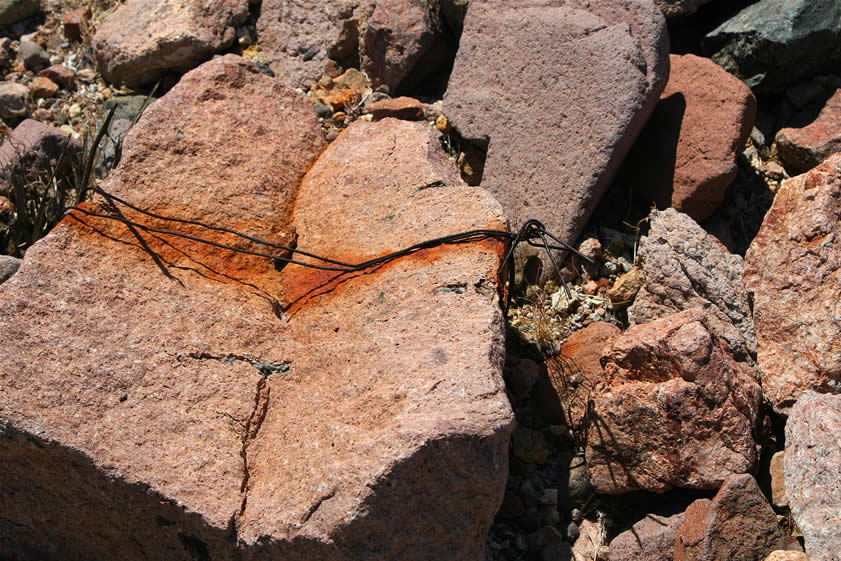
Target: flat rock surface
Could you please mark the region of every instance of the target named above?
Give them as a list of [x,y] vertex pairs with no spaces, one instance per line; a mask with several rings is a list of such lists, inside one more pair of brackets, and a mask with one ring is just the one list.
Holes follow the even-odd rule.
[[811,389],[821,392],[841,393],[841,321],[841,305],[837,299],[841,289],[841,165],[841,155],[835,155],[808,173],[783,182],[765,219],[745,258],[745,284],[753,301],[754,321],[759,344],[758,363],[762,373],[763,391],[767,400],[778,410],[787,410],[804,390]]
[[643,276],[643,284],[628,312],[631,325],[637,325],[657,319],[694,307],[701,307],[707,312],[717,331],[726,341],[738,359],[749,360],[756,354],[757,344],[746,290],[742,279],[743,261],[740,256],[731,254],[718,242],[689,217],[672,209],[653,211],[650,220],[650,233],[641,239],[637,257]]
[[587,436],[586,457],[591,483],[601,493],[617,494],[639,489],[661,492],[677,487],[712,489],[719,487],[729,475],[750,472],[757,463],[756,424],[762,392],[751,368],[734,360],[727,345],[716,333],[704,313],[697,307],[651,323],[632,327],[611,341],[601,358],[607,381],[594,389],[591,419]]
[[[0,287],[0,341],[19,350],[0,361],[0,453],[6,474],[0,481],[0,556],[27,559],[269,559],[311,560],[375,558],[424,559],[431,550],[439,557],[474,560],[480,553],[507,474],[505,454],[512,418],[502,383],[503,332],[495,285],[500,249],[494,244],[471,244],[418,254],[339,283],[282,314],[285,297],[298,291],[288,267],[280,275],[270,260],[230,251],[76,212],[28,252],[19,272]],[[318,185],[318,166],[349,171],[343,160],[320,159],[310,180],[303,177],[325,145],[310,103],[233,55],[205,63],[149,109],[128,135],[121,165],[102,187],[155,213],[222,225],[286,245],[294,234],[293,207],[302,180],[301,203]],[[376,223],[323,233],[301,205],[299,243],[333,255],[329,235],[377,253],[438,230],[504,226],[501,209],[487,194],[455,182],[428,190],[401,183],[391,168],[390,199],[378,199],[383,186],[359,174],[358,195],[394,221],[389,232],[405,235],[380,238]],[[435,164],[426,125],[407,123],[416,133],[387,131],[390,121],[368,133],[400,148],[412,181]],[[266,247],[195,225],[163,221],[121,206],[124,215],[140,224],[190,234],[252,250]],[[344,217],[342,193],[332,188],[333,202],[322,199],[318,212]],[[372,141],[369,161],[381,163],[383,145]],[[100,196],[85,208],[104,213],[109,204]],[[457,218],[447,215],[455,201],[465,201]],[[425,172],[444,183],[449,175]],[[410,207],[430,218],[419,222]]]
[[700,221],[710,217],[725,197],[727,188],[737,175],[736,157],[742,152],[755,120],[757,100],[745,84],[709,59],[691,55],[671,55],[669,81],[656,108],[629,157],[630,164],[633,168],[638,196],[647,201],[654,200],[660,209],[672,207]]
[[834,0],[762,0],[748,6],[707,35],[705,41],[705,48],[717,63],[746,82],[757,93],[777,93],[806,77],[834,69],[841,58],[837,44],[841,36],[841,6]]
[[249,14],[248,0],[126,0],[100,24],[92,41],[93,54],[99,69],[108,81],[135,86],[154,82],[168,71],[182,72],[191,69],[232,44],[236,37],[235,28],[245,22]]
[[668,40],[662,15],[650,1],[612,0],[601,2],[533,0],[512,5],[501,0],[472,0],[442,108],[453,126],[465,139],[488,148],[481,184],[502,203],[515,228],[529,219],[537,219],[566,242],[573,244],[657,101],[668,76]]
[[262,51],[261,56],[281,82],[291,87],[308,88],[321,77],[329,60],[342,61],[356,54],[359,46],[359,34],[360,22],[368,16],[372,9],[373,0],[326,0],[313,3],[307,0],[264,0],[261,5],[260,17],[257,22],[257,30]]
[[675,540],[679,529],[685,520],[685,514],[681,513],[669,517],[650,514],[634,524],[632,528],[616,536],[610,543],[610,554],[609,561],[673,561]]
[[681,526],[674,544],[674,561],[704,561],[713,560],[750,561],[763,559],[767,555],[783,546],[784,536],[779,526],[774,511],[762,493],[753,477],[747,474],[729,476],[712,500],[702,499],[693,502],[685,513],[685,521]]
[[841,432],[841,396],[822,395],[808,390],[802,394],[791,411],[786,425],[785,480],[786,493],[793,516],[804,536],[807,556],[812,561],[831,561],[836,559],[841,548],[841,488],[838,484],[838,475],[841,470],[841,444],[838,439]]
[[776,134],[775,141],[779,155],[788,170],[794,173],[803,173],[818,165],[830,156],[841,151],[841,89],[827,101],[816,119],[811,123],[801,128],[783,128]]

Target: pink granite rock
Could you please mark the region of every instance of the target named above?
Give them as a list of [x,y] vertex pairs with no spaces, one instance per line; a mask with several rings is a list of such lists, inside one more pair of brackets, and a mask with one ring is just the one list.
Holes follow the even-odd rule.
[[[294,272],[291,264],[278,273],[272,261],[134,227],[76,212],[28,252],[19,272],[0,287],[0,342],[17,350],[0,358],[0,460],[5,470],[0,482],[0,557],[18,559],[285,559],[296,561],[382,559],[477,559],[502,496],[507,470],[506,451],[513,420],[501,377],[505,341],[496,287],[501,248],[490,242],[435,248],[335,282],[319,294],[307,294],[283,314],[284,303],[326,278]],[[200,66],[154,104],[127,136],[122,161],[103,188],[156,213],[208,222],[288,245],[298,230],[298,246],[344,258],[378,254],[430,236],[471,227],[504,227],[501,208],[486,192],[463,185],[424,124],[390,120],[353,125],[314,163],[325,144],[310,102],[231,54]],[[157,220],[124,207],[124,214],[140,223],[258,249],[260,245],[189,225]],[[108,206],[100,196],[85,208],[103,212]],[[346,166],[347,153],[353,153],[360,167]]]
[[92,40],[93,53],[100,71],[109,82],[136,86],[153,82],[168,71],[183,72],[195,67],[232,44],[236,37],[235,28],[245,22],[249,13],[247,0],[190,0],[175,2],[168,0],[127,0],[103,20]]
[[704,561],[724,559],[731,561],[758,561],[784,545],[785,539],[774,512],[750,474],[729,476],[712,500],[702,499],[693,502],[685,513],[685,521],[679,530],[674,545],[674,561]]
[[753,301],[754,322],[759,343],[758,363],[762,373],[763,394],[778,411],[786,411],[804,390],[811,389],[821,392],[841,393],[841,355],[838,350],[841,343],[841,304],[839,300],[841,275],[841,154],[833,156],[810,172],[783,182],[765,219],[745,258],[745,285]]
[[642,273],[642,286],[628,312],[631,324],[636,325],[666,317],[676,312],[695,307],[703,308],[717,331],[727,342],[731,350],[739,360],[751,361],[758,351],[748,295],[742,277],[744,264],[741,257],[730,253],[714,238],[689,217],[672,209],[651,212],[649,234],[641,239],[637,257]]
[[54,173],[59,178],[72,171],[75,158],[81,153],[82,147],[79,141],[69,137],[66,133],[56,128],[32,119],[26,119],[19,124],[0,147],[0,195],[6,195],[14,199],[11,180],[13,174],[22,180],[24,184],[41,180],[47,184]]
[[646,125],[629,159],[637,191],[635,195],[646,201],[654,201],[660,209],[671,207],[687,214],[698,222],[710,217],[723,200],[727,189],[737,174],[736,158],[742,151],[754,124],[756,113],[756,100],[748,86],[710,60],[692,55],[671,55],[669,81],[654,112]]
[[803,173],[815,167],[832,155],[841,151],[841,90],[835,92],[825,104],[817,118],[807,126],[800,128],[785,128],[780,130],[775,137],[775,141],[778,153],[788,171],[792,173]]
[[668,40],[663,16],[650,1],[630,0],[583,1],[531,0],[514,4],[500,0],[472,0],[442,108],[452,125],[466,140],[488,148],[481,185],[497,196],[516,228],[529,219],[540,219],[549,229],[570,244],[574,243],[659,98],[668,76]]
[[610,543],[610,561],[673,561],[675,541],[679,529],[685,520],[685,514],[681,513],[668,517],[650,514],[634,524],[632,528],[616,536]]
[[755,467],[758,457],[755,430],[762,392],[750,368],[734,360],[727,345],[713,329],[711,322],[700,309],[691,309],[657,321],[633,327],[612,340],[601,358],[607,381],[595,389],[587,439],[586,456],[591,483],[601,493],[616,494],[638,489],[663,492],[675,486],[702,489],[716,489],[729,475],[749,472]]
[[841,471],[841,443],[838,438],[841,433],[841,395],[823,395],[810,391],[802,393],[791,411],[786,425],[785,478],[785,490],[792,514],[805,539],[806,552],[811,561],[835,561],[841,551],[841,488],[838,484],[838,478]]
[[327,63],[332,60],[343,64],[356,55],[359,47],[360,25],[370,14],[373,9],[373,0],[324,0],[315,3],[303,0],[264,0],[261,5],[261,12],[257,24],[259,43],[262,48],[261,58],[266,62],[281,82],[292,87],[309,88],[324,74]]
[[375,87],[382,85],[388,86],[392,94],[423,80],[442,68],[452,56],[457,46],[448,44],[447,37],[439,8],[440,0],[377,0],[370,16],[365,21],[360,38],[360,52],[361,68],[371,79]]

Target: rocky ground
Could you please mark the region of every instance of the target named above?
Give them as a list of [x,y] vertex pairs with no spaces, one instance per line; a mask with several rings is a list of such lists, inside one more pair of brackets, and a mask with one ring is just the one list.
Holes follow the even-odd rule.
[[[841,9],[832,0],[529,2],[514,6],[502,0],[331,0],[315,6],[296,1],[0,0],[0,339],[10,351],[0,364],[0,466],[0,559],[208,559],[212,558],[569,560],[841,560],[838,432],[841,428],[841,231],[841,75]],[[542,247],[519,246],[513,286],[498,280],[503,248],[493,240],[428,249],[360,274],[319,272],[166,234],[175,231],[253,252],[267,251],[254,237],[353,264],[427,240],[468,230],[515,228],[536,218],[579,254],[555,254],[560,273]],[[95,186],[145,209],[120,206],[132,229],[99,215],[115,212]],[[161,215],[205,222],[252,235],[232,241],[226,232],[164,220]],[[503,319],[498,296],[509,291],[514,304]],[[89,200],[57,227],[67,207]]]

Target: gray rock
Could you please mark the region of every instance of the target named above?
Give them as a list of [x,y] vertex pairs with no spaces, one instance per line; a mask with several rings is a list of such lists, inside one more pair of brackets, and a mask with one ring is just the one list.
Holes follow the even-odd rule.
[[610,543],[610,561],[672,561],[674,557],[674,545],[678,530],[685,520],[684,512],[668,517],[651,514],[647,515],[641,520],[634,524],[632,528],[616,536]]
[[705,40],[705,48],[716,62],[745,81],[756,93],[777,93],[806,77],[834,68],[841,59],[841,5],[835,0],[762,0],[749,6],[708,34]]
[[0,285],[16,273],[22,261],[21,259],[5,255],[0,255]]
[[753,360],[757,351],[756,337],[746,291],[743,282],[743,258],[730,253],[688,216],[671,209],[652,212],[650,233],[641,240],[637,257],[643,276],[643,285],[628,312],[631,324],[636,325],[652,321],[694,307],[703,308],[715,329],[727,342],[737,360]]
[[819,394],[810,390],[802,393],[791,411],[786,425],[785,476],[785,491],[793,516],[805,538],[806,553],[811,561],[837,561],[841,546],[841,487],[838,482],[841,471],[841,396]]
[[49,177],[55,172],[57,178],[72,171],[73,158],[81,152],[82,146],[77,140],[68,138],[66,133],[49,125],[27,118],[17,126],[4,144],[0,148],[0,196],[10,193],[12,175],[18,175],[26,183]]
[[40,0],[0,0],[0,25],[10,25],[15,23],[40,11]]
[[[105,102],[105,107],[103,113],[107,115],[113,106],[117,105],[113,118],[114,121],[126,119],[124,120],[134,121],[140,113],[147,98],[145,95],[127,95],[125,96],[117,96],[110,99]],[[157,99],[156,97],[149,100],[149,105]]]
[[493,193],[502,204],[516,229],[528,219],[538,219],[568,244],[575,241],[662,92],[668,75],[668,39],[663,16],[652,3],[638,0],[607,0],[598,2],[549,0],[530,0],[513,4],[502,0],[472,0],[442,108],[453,126],[467,141],[488,148],[481,185]]
[[29,88],[21,84],[14,82],[0,82],[0,118],[9,119],[24,117],[27,113],[27,105],[30,98],[30,93]]
[[19,47],[18,51],[23,61],[25,67],[30,70],[37,71],[50,65],[50,59],[48,54],[44,48],[34,41],[22,40]]

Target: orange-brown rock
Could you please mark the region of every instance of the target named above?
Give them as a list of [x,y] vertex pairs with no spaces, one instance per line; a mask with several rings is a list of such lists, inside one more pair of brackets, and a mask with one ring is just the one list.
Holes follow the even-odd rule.
[[387,99],[375,102],[367,106],[367,110],[372,114],[374,120],[378,120],[389,117],[406,120],[420,120],[424,118],[423,106],[421,102],[414,98],[402,96],[397,98]]
[[806,126],[799,128],[783,128],[776,134],[775,141],[779,156],[790,173],[803,173],[818,165],[830,156],[841,151],[841,91],[837,91],[826,102],[815,120]]
[[59,88],[57,84],[48,78],[38,76],[33,79],[29,86],[32,95],[34,99],[43,98],[47,98],[55,96]]
[[745,285],[753,301],[754,323],[759,344],[758,363],[762,373],[762,383],[764,396],[777,410],[787,411],[805,389],[826,393],[839,393],[841,389],[841,303],[839,299],[841,278],[841,153],[807,173],[783,182],[745,258]]
[[[27,252],[20,271],[0,287],[0,342],[17,350],[0,358],[0,511],[0,557],[18,559],[287,559],[293,561],[382,559],[478,558],[507,476],[506,448],[513,418],[502,385],[503,327],[495,289],[500,247],[489,243],[443,247],[343,279],[282,314],[283,298],[296,291],[292,264],[278,274],[270,259],[231,255],[230,251],[77,212]],[[102,187],[152,212],[234,228],[275,243],[288,243],[297,227],[299,246],[342,259],[378,255],[432,235],[476,227],[504,227],[501,209],[487,193],[461,184],[425,125],[391,120],[353,125],[314,163],[324,145],[310,102],[231,54],[197,68],[150,108],[126,138],[122,162]],[[253,250],[257,244],[186,224],[165,222],[123,207],[124,214],[141,224],[196,234]],[[107,211],[107,203],[99,196],[86,209]],[[346,165],[351,152],[360,167]]]
[[755,437],[761,390],[752,369],[734,359],[727,344],[713,329],[713,323],[697,308],[631,328],[612,340],[601,358],[607,380],[595,389],[587,436],[586,457],[591,483],[601,493],[615,494],[641,489],[662,493],[673,487],[715,489],[730,475],[750,472],[756,465],[758,453]]

